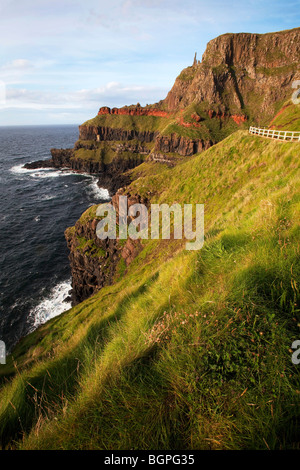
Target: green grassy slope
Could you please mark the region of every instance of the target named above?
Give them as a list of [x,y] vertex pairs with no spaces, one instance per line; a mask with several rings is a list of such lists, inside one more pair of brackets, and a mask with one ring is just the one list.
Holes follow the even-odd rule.
[[[291,362],[291,343],[300,338],[299,283],[300,276],[299,235],[300,189],[299,166],[300,144],[276,142],[249,135],[246,131],[238,131],[208,150],[173,168],[153,163],[144,163],[132,171],[135,178],[129,189],[131,193],[151,194],[151,202],[205,203],[205,244],[200,251],[185,251],[183,241],[145,240],[143,250],[130,266],[124,276],[89,299],[50,321],[20,342],[6,366],[2,366],[2,387],[0,393],[0,433],[4,447],[32,449],[252,449],[299,448],[300,392],[300,367]],[[94,218],[96,207],[92,207],[83,215],[85,219]]]

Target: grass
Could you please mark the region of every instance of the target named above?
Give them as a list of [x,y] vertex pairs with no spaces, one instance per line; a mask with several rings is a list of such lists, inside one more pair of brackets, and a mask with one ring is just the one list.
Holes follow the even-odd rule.
[[101,257],[105,256],[106,252],[103,248],[97,246],[92,239],[87,239],[83,237],[79,237],[77,238],[78,242],[77,250],[83,253],[89,252],[89,254],[93,257]]
[[[246,131],[239,131],[204,152],[173,168],[146,162],[131,171],[134,179],[127,192],[148,195],[153,203],[205,203],[205,242],[202,250],[194,252],[185,251],[183,241],[144,240],[142,251],[128,267],[119,266],[119,280],[62,315],[51,320],[20,342],[5,366],[1,366],[2,382],[0,393],[0,432],[3,448],[36,449],[300,449],[299,420],[300,368],[291,362],[291,345],[300,335],[299,281],[300,277],[299,218],[299,144],[275,142],[249,135]],[[86,223],[95,217],[96,205],[84,212],[79,223]]]
[[143,116],[121,115],[114,115],[108,114],[106,115],[98,115],[94,118],[89,120],[82,124],[84,126],[98,126],[115,128],[125,130],[131,130],[133,129],[139,132],[151,131],[153,132],[159,129],[161,123],[165,118],[154,116]]
[[[265,76],[275,76],[290,73],[288,72],[293,72],[298,69],[297,68],[297,64],[289,64],[291,65],[287,65],[278,67],[258,67],[256,68],[256,72]],[[272,59],[273,58],[269,59],[272,60]]]
[[197,67],[195,66],[191,66],[186,68],[179,74],[178,79],[185,82],[186,81],[192,81],[195,76],[197,71]]

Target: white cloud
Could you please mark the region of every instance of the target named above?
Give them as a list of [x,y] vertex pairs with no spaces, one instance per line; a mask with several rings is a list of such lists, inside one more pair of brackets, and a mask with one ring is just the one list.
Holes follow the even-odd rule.
[[26,59],[16,59],[12,61],[3,65],[1,68],[3,70],[22,70],[26,69],[31,68],[32,65],[30,61]]
[[6,85],[15,83],[19,83],[25,76],[34,71],[34,66],[30,60],[24,59],[15,59],[11,61],[4,64],[0,67],[0,79],[6,83]]
[[33,65],[32,62],[26,59],[15,59],[11,61],[4,64],[0,67],[0,74],[2,75],[6,75],[8,76],[12,74],[25,73],[33,69]]
[[24,88],[8,88],[6,91],[6,100],[1,104],[1,109],[6,109],[11,108],[18,109],[33,109],[37,110],[54,109],[61,110],[75,109],[82,110],[86,109],[97,113],[99,107],[106,105],[111,106],[122,106],[139,102],[143,104],[151,103],[164,98],[167,92],[167,89],[156,87],[132,85],[123,85],[117,82],[108,82],[105,86],[92,89],[83,89],[72,92],[46,92],[35,90],[31,90]]

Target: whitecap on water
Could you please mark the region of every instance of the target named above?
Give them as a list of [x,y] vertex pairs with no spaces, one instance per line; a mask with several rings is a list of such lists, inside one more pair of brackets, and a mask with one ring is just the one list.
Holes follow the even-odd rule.
[[40,303],[30,311],[29,315],[29,319],[32,320],[32,324],[31,331],[32,331],[49,320],[59,315],[65,311],[71,308],[71,302],[67,301],[63,301],[68,297],[71,286],[71,280],[67,280],[60,283],[53,288],[51,290],[49,295],[43,299],[42,299]]
[[44,201],[48,201],[56,198],[56,195],[45,195],[38,198],[39,203],[40,202]]
[[13,173],[17,174],[21,174],[30,173],[36,171],[35,169],[28,169],[24,168],[24,163],[17,165],[12,167],[10,170]]

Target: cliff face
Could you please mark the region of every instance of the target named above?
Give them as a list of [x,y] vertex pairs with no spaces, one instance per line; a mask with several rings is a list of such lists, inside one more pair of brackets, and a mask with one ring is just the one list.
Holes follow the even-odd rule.
[[131,107],[126,106],[121,108],[112,108],[112,109],[106,106],[105,107],[101,107],[99,110],[98,115],[105,115],[109,114],[118,115],[144,116],[150,116],[165,117],[169,116],[170,113],[167,112],[157,108],[147,107],[143,107],[139,106]]
[[[154,152],[177,153],[182,156],[190,156],[196,153],[198,153],[208,148],[212,145],[212,141],[201,139],[191,139],[174,133],[168,136],[161,135],[159,132],[153,132],[149,131],[141,132],[134,130],[126,130],[103,127],[91,126],[80,126],[80,132],[79,136],[81,140],[102,141],[130,141],[135,139],[142,143],[154,143]],[[129,150],[141,154],[150,154],[149,150],[139,145],[137,149],[131,146]]]
[[300,27],[293,30],[264,34],[250,34],[246,33],[234,34],[225,34],[216,38],[209,42],[201,62],[194,61],[194,65],[183,70],[177,78],[173,87],[163,102],[164,108],[171,113],[194,102],[206,104],[208,111],[210,107],[233,115],[237,113],[245,112],[258,121],[269,120],[274,114],[276,102],[288,100],[292,93],[291,85],[293,80],[300,78]]
[[106,127],[98,126],[90,126],[80,125],[79,128],[79,138],[80,140],[105,141],[129,141],[135,139],[139,140],[141,142],[152,142],[158,133],[151,131],[138,131],[134,129],[126,130],[128,129]]
[[[74,227],[69,228],[65,231],[65,235],[70,253],[69,257],[70,261],[72,278],[72,303],[74,305],[86,299],[103,287],[112,283],[114,278],[123,274],[142,248],[139,240],[133,240],[129,238],[126,240],[108,240],[110,239],[100,240],[96,234],[96,229],[99,219],[96,214],[96,206],[93,206],[84,213],[82,217],[76,223]],[[137,195],[128,195],[128,207],[136,203],[140,203],[147,204],[147,200]],[[118,204],[120,194],[123,194],[121,189],[113,197],[111,202],[115,209],[118,218],[119,209]]]
[[65,235],[70,253],[69,258],[71,267],[72,281],[72,304],[74,305],[84,300],[108,283],[112,282],[113,277],[117,263],[120,257],[120,251],[115,240],[99,240],[96,236],[96,227],[99,220],[95,219],[85,220],[83,224],[80,220],[75,224],[74,230],[67,229]]
[[169,136],[165,136],[161,135],[156,138],[154,150],[160,152],[173,153],[177,153],[183,156],[190,156],[196,153],[200,153],[201,151],[205,150],[211,146],[212,142],[209,140],[204,141],[203,139],[190,139],[183,137],[181,137],[176,134],[172,134]]

